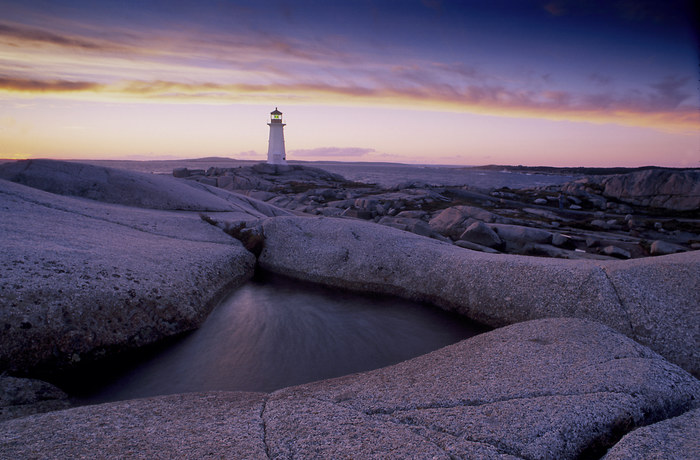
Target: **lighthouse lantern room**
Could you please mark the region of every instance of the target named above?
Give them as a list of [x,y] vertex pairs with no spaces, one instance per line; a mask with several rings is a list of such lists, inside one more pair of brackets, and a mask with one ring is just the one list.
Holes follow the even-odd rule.
[[282,121],[282,113],[277,108],[270,114],[271,118],[268,124],[270,128],[268,150],[268,157],[267,162],[270,164],[286,164],[286,157],[283,128],[285,125]]

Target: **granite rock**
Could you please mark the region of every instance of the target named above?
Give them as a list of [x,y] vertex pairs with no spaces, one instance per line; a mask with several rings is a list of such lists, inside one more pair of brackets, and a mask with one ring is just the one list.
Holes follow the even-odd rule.
[[496,327],[532,319],[551,317],[571,317],[595,319],[645,344],[695,374],[700,372],[697,308],[700,302],[700,251],[629,261],[604,260],[568,260],[489,254],[471,251],[456,251],[453,245],[365,222],[318,217],[278,217],[263,220],[261,226],[266,241],[258,263],[265,269],[322,284],[369,292],[381,292],[430,302],[449,310],[456,311],[474,320]]
[[506,224],[491,224],[491,228],[496,232],[501,239],[505,241],[507,247],[515,248],[519,248],[527,244],[534,243],[551,243],[553,234],[546,230],[518,225]]
[[605,460],[625,460],[642,459],[675,460],[694,460],[700,458],[700,409],[696,409],[679,416],[644,427],[639,428],[625,435],[620,442],[613,446],[603,458]]
[[665,255],[677,253],[686,251],[687,249],[682,246],[661,240],[656,240],[651,243],[650,250],[651,255]]
[[48,383],[39,380],[6,376],[0,376],[0,421],[39,413],[64,409],[70,407],[67,395],[58,388]]
[[463,248],[477,251],[490,253],[495,254],[499,254],[499,251],[490,247],[485,246],[465,240],[459,240],[453,243],[456,245]]
[[624,434],[634,429],[694,409],[700,397],[700,382],[641,345],[595,322],[571,319],[549,319],[521,323],[486,333],[397,365],[363,373],[283,389],[267,395],[258,393],[197,393],[102,404],[31,416],[0,423],[0,458],[75,458],[86,457],[119,458],[134,456],[153,458],[402,458],[570,459],[602,454]]
[[[109,353],[140,346],[197,327],[213,307],[221,292],[252,277],[255,259],[240,243],[204,221],[195,213],[189,213],[133,208],[56,195],[0,179],[0,252],[4,255],[0,268],[0,324],[4,330],[0,337],[0,371],[29,372],[69,367],[87,359],[95,359]],[[255,217],[260,212],[249,207],[250,213],[221,213],[226,215]]]
[[632,331],[631,337],[654,350],[697,376],[700,375],[700,287],[700,250],[659,257],[607,262],[602,267],[610,281],[614,285],[622,308],[626,311]]
[[185,458],[189,459],[216,458],[265,458],[264,429],[260,418],[265,396],[257,393],[213,393],[193,393],[81,407],[7,421],[0,427],[0,457],[45,459],[54,458],[101,458],[108,459],[139,458],[162,459]]
[[502,244],[501,237],[488,226],[480,221],[478,221],[471,224],[460,236],[460,240],[465,240],[484,246],[492,248],[496,247]]
[[470,218],[487,222],[493,222],[498,216],[490,212],[480,208],[472,206],[453,206],[442,211],[430,220],[429,225],[434,231],[457,240],[467,227],[472,221],[466,223]]
[[659,169],[652,169],[625,174],[618,174],[607,176],[594,176],[581,179],[565,184],[561,187],[562,191],[581,196],[592,194],[609,198],[613,198],[632,205],[660,208],[678,211],[687,211],[700,209],[700,171],[678,171]]
[[54,160],[23,160],[0,164],[0,178],[58,195],[86,198],[99,202],[117,204],[133,207],[164,210],[208,212],[225,212],[239,214],[241,218],[257,218],[280,215],[291,215],[288,212],[254,199],[193,181],[183,181],[167,176],[148,174],[80,163]]
[[631,256],[630,252],[617,246],[611,245],[607,245],[602,249],[602,253],[609,256],[625,259],[629,259]]

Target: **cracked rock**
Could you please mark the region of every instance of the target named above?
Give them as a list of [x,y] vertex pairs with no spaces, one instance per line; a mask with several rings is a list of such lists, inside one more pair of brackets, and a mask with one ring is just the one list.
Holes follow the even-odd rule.
[[[0,458],[24,458],[45,455],[64,458],[93,457],[97,451],[102,458],[146,457],[155,458],[407,458],[566,459],[601,456],[625,434],[632,432],[623,442],[640,432],[632,430],[695,409],[700,401],[700,381],[646,348],[600,324],[589,321],[559,318],[526,322],[491,331],[403,363],[368,372],[283,389],[269,394],[234,392],[195,393],[110,403],[30,416],[0,424]],[[671,431],[681,438],[673,445],[688,446],[695,442],[696,429]]]

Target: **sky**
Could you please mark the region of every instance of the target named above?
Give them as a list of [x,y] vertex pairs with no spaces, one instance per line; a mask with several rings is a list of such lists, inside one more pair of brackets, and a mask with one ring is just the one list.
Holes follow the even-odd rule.
[[508,164],[563,166],[669,166],[700,167],[700,55],[692,1],[679,0],[372,0],[160,1],[0,0],[0,158],[125,159],[193,158],[215,156],[261,161],[266,159],[270,112],[276,108],[283,112],[287,158],[310,161],[368,161],[463,165]]

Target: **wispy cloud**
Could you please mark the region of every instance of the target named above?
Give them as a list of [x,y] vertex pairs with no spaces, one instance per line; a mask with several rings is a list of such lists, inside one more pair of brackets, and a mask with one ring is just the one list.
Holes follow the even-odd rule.
[[97,90],[103,86],[93,82],[53,80],[40,80],[13,78],[5,78],[0,75],[0,91],[9,92],[36,93],[60,93],[71,92],[92,91]]
[[54,45],[65,47],[104,51],[106,49],[113,49],[113,46],[107,46],[101,45],[91,40],[63,35],[42,29],[7,23],[0,23],[0,38],[17,46],[30,42]]
[[609,87],[609,77],[593,73],[587,79],[598,84],[598,92],[556,86],[550,73],[546,78],[507,79],[468,63],[429,61],[358,53],[314,42],[263,34],[247,35],[203,33],[194,38],[174,32],[167,36],[146,32],[105,31],[104,37],[121,37],[110,40],[64,33],[50,29],[0,22],[0,92],[30,97],[56,97],[95,100],[218,104],[262,102],[271,98],[291,104],[363,105],[459,111],[504,116],[610,123],[678,131],[697,130],[700,125],[700,115],[688,89],[692,80],[689,76],[673,75],[641,87],[615,92]]

